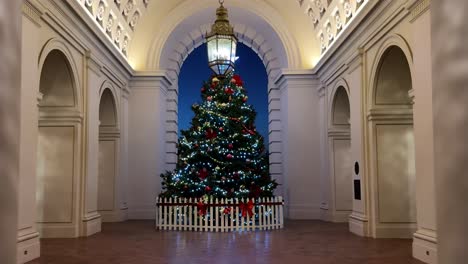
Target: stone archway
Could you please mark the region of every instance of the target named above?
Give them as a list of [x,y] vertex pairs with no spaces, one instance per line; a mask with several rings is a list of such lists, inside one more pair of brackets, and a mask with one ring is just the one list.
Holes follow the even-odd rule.
[[415,182],[416,178],[415,165],[415,153],[413,126],[412,91],[412,76],[410,63],[411,59],[404,50],[393,42],[389,42],[382,49],[375,68],[375,75],[373,81],[373,91],[371,95],[371,105],[369,119],[370,139],[370,175],[368,185],[370,196],[370,224],[372,237],[388,237],[411,238],[416,230],[416,205]]
[[[269,128],[270,172],[273,178],[278,180],[281,184],[285,183],[283,178],[282,171],[283,164],[281,120],[281,108],[279,88],[274,85],[275,80],[281,73],[282,69],[290,67],[289,63],[293,60],[287,52],[291,47],[286,47],[281,38],[272,26],[266,21],[254,14],[250,14],[251,11],[241,9],[237,7],[230,10],[231,23],[240,42],[251,48],[262,59],[268,75],[269,113]],[[210,29],[212,17],[214,16],[214,8],[207,8],[189,16],[177,26],[173,27],[172,32],[168,36],[159,57],[155,61],[159,63],[158,68],[166,70],[168,77],[173,81],[167,92],[167,117],[166,144],[166,164],[165,169],[170,170],[174,168],[177,160],[177,140],[178,122],[177,118],[178,104],[178,77],[182,64],[194,49],[205,43],[205,35]],[[246,12],[250,18],[241,20],[241,16],[246,16]],[[279,189],[278,194],[283,194],[283,185]],[[257,28],[264,28],[260,32]]]

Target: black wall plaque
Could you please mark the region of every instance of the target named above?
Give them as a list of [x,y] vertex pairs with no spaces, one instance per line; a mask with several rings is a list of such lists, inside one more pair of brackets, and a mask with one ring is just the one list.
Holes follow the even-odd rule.
[[360,181],[359,179],[355,179],[354,182],[354,196],[355,200],[361,200],[361,188]]
[[359,165],[360,164],[356,161],[354,165],[354,170],[356,175],[359,175],[360,170]]

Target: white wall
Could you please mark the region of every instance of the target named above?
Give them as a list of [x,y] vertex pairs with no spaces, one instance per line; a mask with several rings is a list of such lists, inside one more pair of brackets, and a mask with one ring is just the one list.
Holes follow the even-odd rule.
[[319,109],[319,96],[317,79],[309,72],[303,72],[285,71],[276,82],[281,91],[281,122],[283,130],[282,136],[283,158],[283,174],[287,185],[286,194],[287,216],[292,219],[320,219],[320,178],[321,168],[320,137],[321,133]]
[[129,136],[128,140],[129,172],[128,196],[129,216],[130,219],[154,219],[156,199],[161,191],[161,178],[158,176],[165,171],[165,162],[166,108],[167,90],[170,85],[168,78],[164,75],[156,76],[138,76],[133,78],[130,84],[131,92],[129,100]]

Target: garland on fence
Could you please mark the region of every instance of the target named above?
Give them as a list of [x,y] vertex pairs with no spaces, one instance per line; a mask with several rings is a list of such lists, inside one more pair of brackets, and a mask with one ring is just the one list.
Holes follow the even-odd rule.
[[254,206],[262,206],[279,205],[283,205],[283,202],[274,202],[258,203],[254,203],[253,200],[249,200],[247,203],[241,202],[236,204],[216,203],[204,203],[202,199],[197,203],[193,203],[189,202],[179,203],[161,202],[157,203],[157,206],[197,206],[199,216],[205,216],[209,207],[226,207],[223,212],[228,215],[231,211],[231,207],[237,207],[241,210],[242,218],[247,216],[251,217],[254,215],[253,210]]

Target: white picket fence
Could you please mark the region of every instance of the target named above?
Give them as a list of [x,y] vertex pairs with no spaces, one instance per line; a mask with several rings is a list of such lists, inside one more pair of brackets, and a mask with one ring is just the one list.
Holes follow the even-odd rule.
[[158,198],[156,214],[156,226],[158,230],[199,231],[220,232],[239,231],[271,230],[284,228],[284,222],[283,207],[284,203],[282,197],[273,197],[271,198],[261,198],[253,200],[253,208],[251,211],[253,215],[249,215],[245,207],[249,200],[245,199],[211,199],[208,201],[203,201],[203,205],[207,213],[201,213],[200,206],[200,199],[175,198]]

